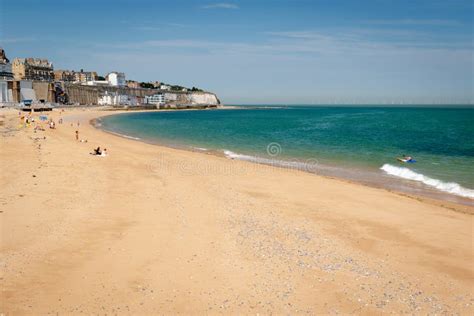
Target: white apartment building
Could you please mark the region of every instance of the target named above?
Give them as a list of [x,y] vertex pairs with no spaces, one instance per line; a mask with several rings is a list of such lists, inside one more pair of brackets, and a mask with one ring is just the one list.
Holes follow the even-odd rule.
[[8,89],[9,81],[13,80],[14,76],[12,72],[12,66],[5,54],[4,50],[0,46],[0,103],[8,102],[12,100],[12,91]]
[[96,86],[108,86],[110,85],[109,81],[105,80],[96,80],[92,81],[88,81],[84,83],[82,83],[83,85]]
[[112,87],[113,86],[126,86],[125,74],[121,72],[112,72],[107,75],[106,79]]
[[135,96],[123,95],[114,93],[110,93],[106,92],[106,93],[98,98],[98,104],[101,105],[124,105],[135,106],[138,104],[137,99]]
[[149,96],[145,96],[145,103],[147,104],[164,105],[165,103],[165,96],[162,94],[160,93]]

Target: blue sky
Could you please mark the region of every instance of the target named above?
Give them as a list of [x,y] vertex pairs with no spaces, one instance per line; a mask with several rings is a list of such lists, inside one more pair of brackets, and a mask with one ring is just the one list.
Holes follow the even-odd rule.
[[0,0],[0,45],[6,50],[8,57],[44,57],[53,62],[56,69],[74,69],[95,70],[102,74],[115,70],[126,72],[127,79],[143,81],[156,80],[188,86],[197,86],[217,93],[225,103],[316,103],[439,102],[474,103],[474,83],[473,2],[461,0],[384,0],[362,1],[318,0],[216,0],[133,1],[117,0],[48,1]]

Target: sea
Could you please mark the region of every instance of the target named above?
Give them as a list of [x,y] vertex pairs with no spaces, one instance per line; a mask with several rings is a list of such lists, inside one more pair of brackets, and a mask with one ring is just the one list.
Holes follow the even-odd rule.
[[[231,159],[238,159],[285,168],[291,168],[331,177],[337,177],[376,187],[467,204],[474,205],[474,107],[457,108],[453,106],[433,107],[322,106],[309,106],[301,105],[289,106],[255,105],[213,110],[167,111],[118,114],[101,118],[98,124],[102,129],[126,137],[147,142],[190,150],[219,154]],[[403,163],[396,159],[405,155],[413,157],[415,163]]]

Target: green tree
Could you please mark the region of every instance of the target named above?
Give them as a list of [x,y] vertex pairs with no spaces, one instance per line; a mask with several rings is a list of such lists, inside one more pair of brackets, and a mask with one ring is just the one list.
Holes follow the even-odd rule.
[[151,83],[147,82],[141,82],[140,85],[140,87],[149,89],[153,89],[154,87],[155,86]]

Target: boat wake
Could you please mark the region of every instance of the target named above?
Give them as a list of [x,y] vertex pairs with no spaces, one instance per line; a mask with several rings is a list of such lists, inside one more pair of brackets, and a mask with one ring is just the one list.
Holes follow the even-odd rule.
[[474,190],[463,187],[457,183],[453,182],[444,182],[440,180],[431,178],[422,174],[413,171],[407,168],[403,167],[399,167],[388,164],[384,164],[380,169],[390,175],[401,178],[424,183],[424,184],[437,189],[441,191],[460,196],[474,199]]

